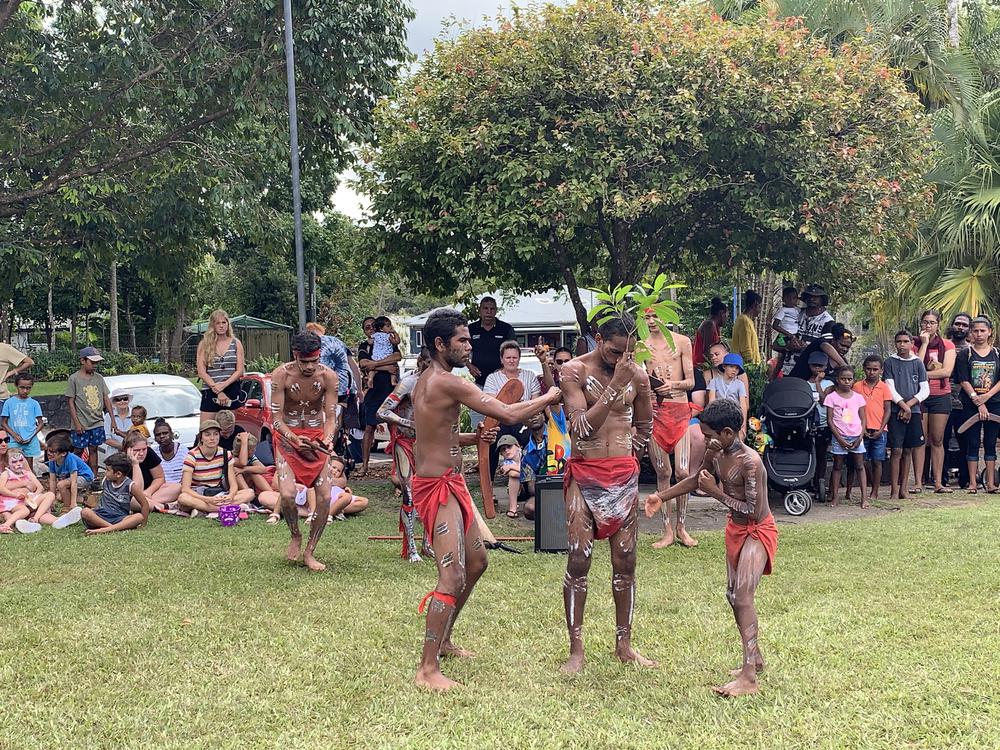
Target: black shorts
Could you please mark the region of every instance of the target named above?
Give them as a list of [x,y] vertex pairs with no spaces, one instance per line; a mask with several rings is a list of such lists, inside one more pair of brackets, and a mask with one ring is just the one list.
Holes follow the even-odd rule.
[[217,397],[215,393],[209,388],[205,387],[202,391],[202,397],[200,409],[202,412],[215,413],[225,409],[235,410],[243,406],[246,400],[239,381],[230,384],[223,392],[233,402],[227,406],[223,406],[214,401]]
[[924,437],[920,414],[913,414],[909,422],[905,423],[898,419],[898,410],[894,409],[887,426],[888,430],[888,448],[893,449],[909,449],[924,446]]
[[381,389],[370,388],[366,393],[361,414],[364,427],[374,427],[384,420],[378,419],[377,412],[385,400],[394,388],[390,387],[388,391]]
[[944,395],[930,396],[921,404],[921,409],[923,413],[932,414],[946,414],[950,415],[952,409],[951,394],[942,394]]

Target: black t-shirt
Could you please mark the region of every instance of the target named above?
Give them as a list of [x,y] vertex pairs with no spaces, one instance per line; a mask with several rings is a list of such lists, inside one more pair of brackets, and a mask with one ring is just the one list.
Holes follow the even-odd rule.
[[139,465],[143,480],[144,488],[148,488],[151,484],[153,480],[152,475],[152,469],[160,465],[162,462],[159,456],[151,449],[146,452],[146,456]]
[[[808,362],[810,354],[818,351],[825,354],[822,348],[822,344],[830,344],[833,340],[832,334],[827,330],[818,338],[812,341],[802,352],[798,353],[796,363],[787,376],[808,380],[811,375],[811,369]],[[828,374],[832,368],[832,363],[827,368]]]
[[227,437],[222,435],[220,437],[219,445],[230,452],[234,451],[235,440],[237,435],[246,431],[242,426],[236,425],[232,434]]
[[470,335],[472,340],[472,362],[480,371],[480,375],[476,379],[476,383],[481,389],[485,384],[486,378],[501,367],[500,346],[504,341],[515,339],[515,332],[512,326],[498,319],[491,330],[487,331],[483,329],[481,321],[474,321],[469,326]]
[[[957,355],[953,378],[958,383],[969,382],[976,393],[981,395],[992,389],[1000,376],[1000,354],[996,348],[991,348],[985,356],[977,353],[971,347]],[[960,396],[963,405],[968,409],[976,409],[973,403],[963,387]],[[987,404],[993,406],[1000,405],[1000,391],[989,399]]]
[[[374,374],[372,381],[372,385],[365,394],[365,402],[378,400],[379,404],[392,392],[393,388],[392,382],[393,372],[377,370]],[[357,359],[359,363],[365,360],[376,361],[372,359],[371,349],[371,344],[366,341],[359,343]],[[393,353],[399,353],[400,349],[397,345],[393,345]]]

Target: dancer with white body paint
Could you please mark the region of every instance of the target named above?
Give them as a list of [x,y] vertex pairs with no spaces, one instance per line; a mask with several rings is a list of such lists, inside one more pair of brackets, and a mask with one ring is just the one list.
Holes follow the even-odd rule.
[[624,662],[633,662],[645,667],[656,663],[640,655],[631,645],[635,590],[639,457],[646,448],[653,426],[649,375],[634,362],[635,338],[629,334],[635,328],[633,320],[614,318],[599,326],[596,349],[562,366],[560,384],[572,442],[571,458],[567,461],[564,475],[569,549],[563,592],[571,655],[561,669],[569,674],[581,671],[585,663],[582,628],[594,539],[608,538],[611,544],[612,586],[616,612],[616,655]]
[[[761,576],[770,574],[778,543],[778,531],[768,505],[766,473],[760,455],[740,440],[739,435],[743,425],[743,410],[733,401],[722,399],[709,404],[700,416],[700,428],[704,435],[706,447],[705,461],[700,471],[669,489],[650,494],[645,503],[645,514],[652,518],[664,501],[698,488],[724,505],[730,512],[725,532],[727,567],[727,599],[731,605],[742,642],[743,658],[741,665],[730,673],[736,679],[712,689],[721,696],[732,697],[758,692],[757,674],[765,669],[758,642],[758,622],[754,599]],[[721,478],[721,487],[716,481],[715,475]]]

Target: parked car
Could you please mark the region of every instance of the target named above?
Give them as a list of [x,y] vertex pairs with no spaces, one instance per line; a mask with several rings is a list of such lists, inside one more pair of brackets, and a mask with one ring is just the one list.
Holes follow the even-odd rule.
[[241,389],[245,397],[245,404],[235,412],[237,424],[262,441],[267,440],[272,430],[272,417],[270,395],[271,390],[270,373],[247,372],[241,380]]
[[[141,405],[147,409],[146,427],[152,435],[155,420],[162,417],[168,421],[181,445],[189,446],[193,445],[199,428],[201,393],[188,379],[179,376],[160,374],[137,374],[132,375],[106,376],[104,379],[110,391],[125,391],[132,395],[132,406]],[[99,461],[102,466],[108,448],[102,445],[99,451]]]

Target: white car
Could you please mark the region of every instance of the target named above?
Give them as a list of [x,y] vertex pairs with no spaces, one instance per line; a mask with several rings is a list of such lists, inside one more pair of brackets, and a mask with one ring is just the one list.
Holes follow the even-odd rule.
[[[104,378],[110,392],[123,391],[132,395],[131,406],[141,405],[147,409],[146,426],[152,436],[156,418],[162,417],[168,421],[175,434],[175,438],[181,445],[190,447],[194,442],[200,422],[201,393],[188,379],[179,376],[160,374],[139,374],[131,375],[108,376]],[[106,445],[98,451],[102,465],[106,452]]]
[[[539,376],[542,376],[542,367],[541,363],[535,355],[522,352],[520,363],[520,367],[533,373]],[[414,371],[416,367],[417,357],[411,355],[404,358],[400,364],[402,374],[405,375]],[[452,372],[457,375],[471,380],[472,378],[467,368],[454,368]]]

